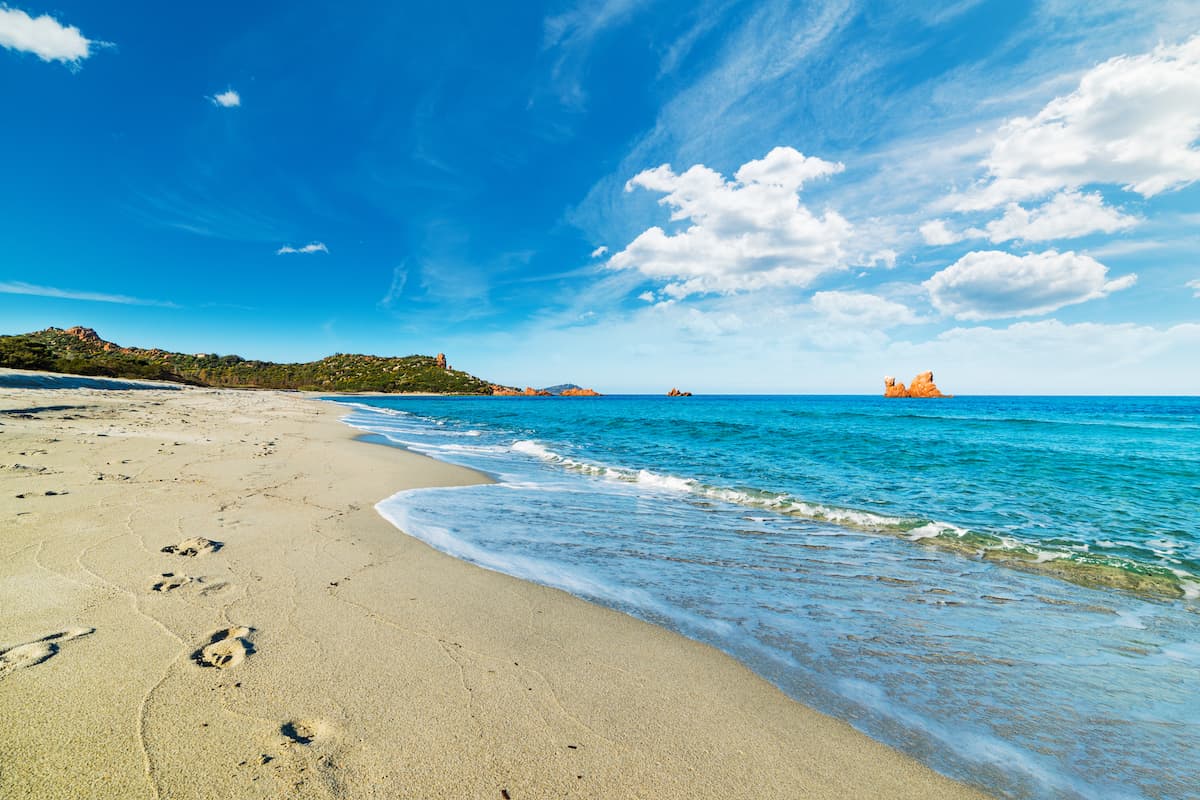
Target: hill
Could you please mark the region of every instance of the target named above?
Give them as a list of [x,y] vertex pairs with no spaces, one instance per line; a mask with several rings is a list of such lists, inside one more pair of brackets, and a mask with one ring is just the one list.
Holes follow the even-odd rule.
[[541,391],[557,396],[568,390],[578,390],[584,388],[575,384],[567,383],[543,388]]
[[201,386],[345,392],[426,392],[444,394],[490,395],[497,386],[462,371],[451,369],[442,357],[418,356],[392,357],[340,353],[311,363],[278,363],[245,359],[235,355],[185,354],[161,350],[124,347],[105,340],[90,328],[74,327],[65,330],[51,327],[38,332],[0,337],[0,367],[40,370],[63,373],[182,382]]

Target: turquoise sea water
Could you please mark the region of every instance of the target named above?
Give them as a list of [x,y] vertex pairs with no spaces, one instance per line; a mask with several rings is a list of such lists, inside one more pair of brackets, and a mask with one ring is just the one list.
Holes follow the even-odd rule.
[[347,423],[402,446],[492,474],[497,485],[402,492],[379,503],[378,510],[403,530],[451,554],[493,569],[556,587],[673,629],[729,652],[797,699],[836,716],[944,772],[1006,797],[1181,798],[1200,794],[1200,398],[960,398],[942,401],[902,401],[868,397],[757,397],[451,398],[347,397]]

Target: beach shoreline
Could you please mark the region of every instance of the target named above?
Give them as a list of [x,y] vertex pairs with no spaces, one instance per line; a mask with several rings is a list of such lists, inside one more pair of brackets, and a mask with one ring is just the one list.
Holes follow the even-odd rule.
[[359,432],[338,422],[345,410],[298,393],[197,389],[0,389],[0,515],[10,522],[0,546],[0,718],[17,721],[0,729],[0,795],[7,797],[781,797],[977,797],[983,795],[791,699],[726,654],[663,629],[569,595],[456,560],[400,532],[375,511],[374,504],[406,488],[470,485],[487,477],[397,447],[364,447]]

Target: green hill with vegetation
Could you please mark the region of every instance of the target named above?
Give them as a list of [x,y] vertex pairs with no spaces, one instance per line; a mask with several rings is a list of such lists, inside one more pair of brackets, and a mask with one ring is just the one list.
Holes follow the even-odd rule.
[[76,327],[64,330],[56,328],[20,335],[0,336],[0,367],[97,376],[183,382],[202,386],[342,392],[426,392],[444,394],[491,395],[494,385],[467,373],[447,367],[444,357],[415,356],[396,357],[338,354],[310,363],[278,363],[244,359],[236,355],[186,354],[160,350],[123,347],[101,339],[93,329]]

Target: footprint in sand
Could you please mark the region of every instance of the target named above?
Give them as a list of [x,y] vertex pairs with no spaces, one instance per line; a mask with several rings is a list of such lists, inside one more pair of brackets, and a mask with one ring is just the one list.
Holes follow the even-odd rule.
[[194,579],[186,575],[173,573],[163,573],[160,579],[151,587],[152,591],[159,592],[168,592],[179,588],[192,582]]
[[[231,588],[231,586],[228,582],[222,581],[218,581],[213,583],[206,583],[200,590],[200,594],[203,596],[207,596],[223,592]],[[205,579],[199,579],[202,581]]]
[[0,680],[16,670],[40,664],[53,656],[59,651],[61,643],[85,636],[94,632],[94,628],[74,627],[63,631],[45,636],[40,639],[0,651]]
[[329,723],[318,719],[301,719],[287,722],[281,726],[280,733],[291,742],[300,745],[320,745],[327,744],[335,738],[335,727]]
[[198,650],[191,657],[201,666],[225,669],[236,666],[244,661],[247,656],[255,652],[254,646],[246,637],[252,633],[252,628],[241,626],[234,626],[216,632],[211,636],[209,644]]
[[161,548],[161,552],[183,556],[192,557],[203,554],[210,554],[216,552],[223,546],[222,542],[215,541],[200,537],[192,537],[175,545],[171,545]]

